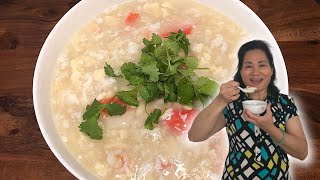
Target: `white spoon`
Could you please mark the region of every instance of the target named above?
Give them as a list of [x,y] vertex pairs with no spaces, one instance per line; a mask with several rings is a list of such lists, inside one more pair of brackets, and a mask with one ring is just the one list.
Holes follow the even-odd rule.
[[253,93],[258,89],[255,87],[251,87],[241,88],[239,85],[238,87],[242,92],[247,93]]

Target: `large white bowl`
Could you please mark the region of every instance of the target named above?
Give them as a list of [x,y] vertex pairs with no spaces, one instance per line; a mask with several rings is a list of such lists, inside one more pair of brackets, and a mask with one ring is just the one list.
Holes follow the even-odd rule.
[[[96,177],[83,168],[81,166],[68,152],[56,131],[53,121],[50,103],[50,91],[52,84],[54,71],[57,61],[57,57],[62,51],[66,44],[70,39],[71,35],[80,29],[84,25],[106,9],[111,7],[117,4],[125,2],[125,0],[82,0],[63,16],[63,18],[58,22],[49,35],[44,44],[39,55],[34,74],[33,85],[33,96],[35,112],[40,129],[48,145],[54,154],[63,165],[74,175],[79,179],[96,179]],[[249,34],[252,39],[260,39],[265,40],[271,45],[271,49],[274,56],[275,66],[277,73],[277,80],[276,84],[283,93],[288,94],[288,83],[286,67],[280,50],[274,38],[269,30],[259,17],[240,1],[238,0],[198,0],[204,3],[217,9],[217,10],[230,17],[241,25]]]

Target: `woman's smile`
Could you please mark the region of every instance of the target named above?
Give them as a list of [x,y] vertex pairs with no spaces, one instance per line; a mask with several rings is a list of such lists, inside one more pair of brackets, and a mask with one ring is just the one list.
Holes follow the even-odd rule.
[[251,83],[252,81],[253,86],[258,86],[263,80],[263,78],[259,78],[255,77],[254,78],[250,78]]

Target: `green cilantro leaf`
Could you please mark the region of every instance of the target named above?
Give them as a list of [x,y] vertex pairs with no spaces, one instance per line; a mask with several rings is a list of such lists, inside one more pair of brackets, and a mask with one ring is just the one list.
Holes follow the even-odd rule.
[[154,53],[157,47],[161,47],[162,41],[161,37],[158,35],[153,33],[152,38],[150,41],[144,38],[143,41],[143,42],[145,45],[145,47],[141,50],[143,54],[144,53]]
[[153,33],[152,35],[151,44],[156,45],[160,45],[162,42],[162,38],[157,34]]
[[164,90],[165,94],[164,96],[166,103],[167,101],[170,102],[176,102],[177,100],[177,88],[174,82],[168,83],[170,82],[166,82],[164,85]]
[[157,83],[158,93],[159,91],[158,97],[160,97],[161,98],[165,91],[164,84],[162,81],[160,81]]
[[154,128],[154,124],[158,124],[159,122],[159,117],[160,117],[162,112],[161,111],[160,109],[154,109],[154,111],[148,116],[146,121],[145,122],[144,126],[146,129],[153,130]]
[[214,95],[217,91],[219,87],[217,82],[215,81],[210,80],[209,78],[205,77],[204,78],[203,76],[198,79],[197,84],[199,88],[199,93],[209,96],[210,96]]
[[91,137],[89,138],[96,139],[102,139],[102,136],[103,132],[99,125],[98,124],[98,119],[100,116],[101,111],[105,108],[105,105],[101,103],[95,99],[92,104],[91,106],[88,106],[86,111],[83,115],[83,119],[84,121],[79,125],[80,131]]
[[167,50],[164,46],[160,46],[156,48],[154,52],[156,58],[160,60],[161,61],[166,62],[167,60]]
[[113,69],[109,64],[105,63],[104,70],[106,75],[110,76],[111,77],[118,77],[118,76],[114,74],[114,70]]
[[185,104],[188,105],[192,104],[194,96],[194,91],[193,87],[192,82],[191,82],[186,78],[182,78],[178,83],[177,89],[178,91],[178,100],[181,104]]
[[144,79],[141,73],[141,68],[137,65],[131,62],[127,63],[124,63],[121,67],[121,71],[124,75],[125,79],[127,79],[131,85],[136,85],[141,84],[144,80]]
[[111,103],[113,104],[106,104],[106,108],[108,113],[108,115],[112,116],[117,115],[121,115],[125,113],[126,111],[126,107],[125,105],[123,106],[115,102]]
[[142,84],[144,82],[144,78],[140,76],[130,76],[132,77],[128,77],[128,80],[131,85],[135,85]]
[[185,59],[183,57],[179,56],[175,56],[171,58],[171,62],[174,63],[178,61],[182,61]]
[[98,116],[93,116],[85,121],[81,122],[80,126],[79,124],[80,131],[88,135],[90,138],[98,140],[102,139],[103,130],[102,130],[98,124],[97,119],[100,117]]
[[144,37],[143,42],[145,45],[145,46],[141,51],[145,53],[154,52],[155,48],[151,41],[150,41],[145,38]]
[[163,76],[171,76],[177,73],[177,69],[181,64],[182,63],[178,62],[172,65],[169,64],[167,69],[165,73],[163,73]]
[[169,39],[167,40],[163,43],[163,47],[167,50],[171,50],[169,51],[173,53],[173,55],[177,55],[178,54],[180,49],[179,44],[179,43],[173,40]]
[[105,105],[101,103],[95,99],[94,99],[93,103],[91,105],[87,106],[86,111],[83,115],[83,119],[85,120],[97,115],[97,114],[101,114],[100,113],[105,107]]
[[178,33],[172,32],[171,31],[170,36],[167,37],[167,38],[177,42],[179,45],[183,50],[185,54],[185,56],[187,56],[189,51],[189,47],[190,43],[186,36],[181,29],[180,31],[179,29]]
[[152,45],[151,41],[147,40],[149,39],[144,38],[143,41],[143,42],[145,46],[148,46]]
[[140,93],[140,95],[146,102],[147,103],[151,102],[156,99],[158,91],[158,88],[156,83],[148,83],[146,84],[140,88],[139,95]]
[[153,61],[151,62],[150,62],[146,64],[142,65],[141,69],[142,73],[143,73],[149,76],[149,81],[152,82],[157,82],[159,79],[159,68],[157,66],[157,62]]
[[146,53],[142,53],[141,55],[140,64],[143,64],[141,65],[146,64],[147,64],[153,61],[155,61],[153,57],[150,55]]
[[201,104],[202,102],[203,107],[207,105],[209,101],[209,96],[202,94],[201,95],[197,86],[194,86],[194,88],[195,96],[196,96],[199,101],[200,99]]
[[184,62],[185,60],[186,68],[188,69],[192,69],[192,70],[198,67],[198,59],[196,57],[188,56],[186,58],[185,56]]
[[194,70],[190,69],[180,69],[177,71],[181,73],[186,77],[197,77],[197,76]]
[[119,91],[117,95],[120,100],[125,103],[132,106],[138,107],[139,105],[139,103],[137,99],[137,93],[136,89],[133,89],[129,91]]

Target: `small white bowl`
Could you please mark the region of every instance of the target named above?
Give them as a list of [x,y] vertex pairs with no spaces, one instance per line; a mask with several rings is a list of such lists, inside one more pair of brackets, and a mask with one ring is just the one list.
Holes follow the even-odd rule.
[[248,110],[254,114],[258,115],[263,113],[266,110],[267,102],[258,100],[247,100],[242,102],[243,106],[243,109],[247,109]]

